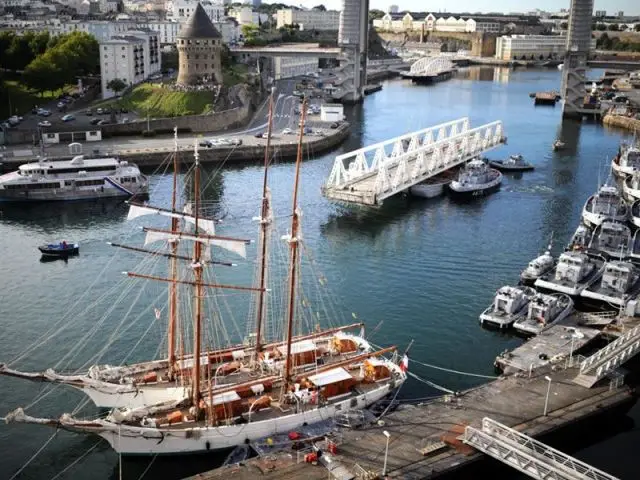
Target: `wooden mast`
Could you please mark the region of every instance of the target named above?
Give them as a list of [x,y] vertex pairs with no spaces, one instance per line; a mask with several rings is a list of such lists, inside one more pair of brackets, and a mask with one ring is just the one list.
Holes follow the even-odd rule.
[[[201,338],[202,276],[201,253],[201,242],[197,241],[194,244],[194,250],[193,267],[195,278],[195,298],[194,321],[194,349],[193,357],[194,361],[192,379],[192,396],[193,406],[199,411],[200,389],[200,362]],[[194,177],[194,206],[195,230],[194,234],[198,237],[199,209],[200,183],[200,169],[198,148],[198,144],[196,139],[194,149],[195,168]]]
[[296,160],[294,186],[290,245],[289,286],[289,303],[287,325],[285,372],[285,387],[288,387],[291,375],[291,348],[295,310],[298,252],[298,240],[299,216],[297,204],[300,167],[302,155],[304,128],[306,113],[307,101],[305,96],[302,106],[301,111],[300,127]]
[[[175,344],[177,316],[177,285],[176,281],[177,275],[177,253],[179,240],[175,238],[170,241],[171,250],[170,271],[172,281],[169,288],[169,315],[168,338],[168,353],[169,375],[172,379],[176,358],[176,351]],[[173,167],[172,210],[176,211],[177,195],[178,157],[177,127],[174,127],[174,150]],[[172,218],[171,223],[171,231],[174,233],[178,231],[179,227],[177,218]]]
[[270,201],[268,193],[268,170],[270,161],[270,157],[269,153],[272,133],[273,103],[274,89],[272,89],[269,101],[269,106],[267,136],[264,158],[264,168],[261,211],[260,216],[260,223],[261,227],[260,232],[260,252],[261,258],[259,274],[260,281],[259,285],[260,291],[258,297],[256,328],[256,342],[255,346],[256,360],[262,348],[263,322],[265,312],[264,303],[264,290],[266,287],[266,268],[267,246],[268,240],[267,236],[270,220]]

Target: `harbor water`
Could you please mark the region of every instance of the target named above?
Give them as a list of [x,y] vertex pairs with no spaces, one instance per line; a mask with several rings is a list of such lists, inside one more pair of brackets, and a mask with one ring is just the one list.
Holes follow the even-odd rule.
[[[607,130],[597,123],[561,122],[561,107],[534,107],[529,92],[559,89],[560,71],[475,67],[461,71],[455,78],[429,87],[400,80],[385,82],[383,90],[367,97],[364,104],[346,109],[354,133],[337,152],[305,159],[301,173],[300,201],[305,248],[312,252],[315,266],[337,303],[337,321],[348,324],[356,319],[366,322],[372,343],[405,347],[414,339],[409,370],[451,390],[469,388],[486,380],[464,374],[494,375],[493,362],[498,353],[522,344],[519,337],[480,328],[478,317],[500,286],[517,283],[520,270],[546,246],[553,232],[556,252],[562,249],[577,225],[584,202],[608,173],[608,167],[625,132]],[[143,308],[167,301],[160,288],[126,291],[126,300],[110,311],[100,296],[122,279],[121,272],[132,269],[141,257],[113,250],[106,241],[142,245],[141,223],[126,223],[126,205],[112,202],[50,206],[0,207],[0,330],[0,362],[22,357],[14,366],[27,370],[43,370],[55,364],[76,369],[107,344],[101,363],[134,362],[154,357],[163,338],[163,327]],[[462,204],[447,197],[425,200],[400,197],[389,200],[379,209],[351,208],[334,204],[321,197],[320,188],[328,176],[336,154],[461,117],[469,117],[473,126],[501,119],[509,142],[486,156],[500,158],[519,153],[536,166],[535,171],[506,176],[500,192]],[[20,479],[71,478],[120,478],[119,457],[100,439],[31,425],[0,425],[0,478],[10,478],[21,468]],[[206,167],[203,197],[213,214],[224,220],[217,229],[220,234],[255,239],[263,170],[257,166]],[[634,424],[640,421],[640,407],[635,407],[626,417],[592,440],[568,443],[560,448],[620,478],[640,478],[640,468],[633,455],[640,436]],[[82,393],[0,376],[0,417],[22,405],[31,416],[54,416],[73,411],[84,399]],[[189,459],[142,458],[126,460],[121,464],[123,478],[175,479],[215,466],[219,458],[200,456]],[[294,164],[275,161],[270,180],[275,212],[283,234],[289,221]],[[80,255],[67,261],[40,263],[37,245],[63,239],[80,243]],[[171,172],[157,171],[151,175],[152,204],[170,206]],[[437,390],[410,378],[398,396],[404,402],[439,394]],[[30,346],[69,313],[82,312],[82,318],[68,318],[75,326],[27,350]],[[232,272],[220,272],[221,280],[249,284],[254,270],[241,262]],[[245,310],[246,294],[225,297],[231,309]],[[131,320],[125,335],[112,342],[111,333],[124,330],[121,321],[125,313]],[[561,137],[567,149],[552,153],[551,144]],[[243,334],[246,315],[238,314],[238,332]],[[426,363],[464,373],[458,374],[429,368]],[[506,469],[500,478],[523,478]],[[84,349],[74,349],[94,330]],[[249,248],[249,257],[255,256],[255,244]],[[138,311],[126,312],[133,303]]]

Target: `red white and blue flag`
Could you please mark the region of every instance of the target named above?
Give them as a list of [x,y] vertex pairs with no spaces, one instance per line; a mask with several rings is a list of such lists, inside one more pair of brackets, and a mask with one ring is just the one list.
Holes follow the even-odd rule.
[[400,369],[404,372],[408,371],[409,359],[407,354],[405,354],[402,359],[399,365]]

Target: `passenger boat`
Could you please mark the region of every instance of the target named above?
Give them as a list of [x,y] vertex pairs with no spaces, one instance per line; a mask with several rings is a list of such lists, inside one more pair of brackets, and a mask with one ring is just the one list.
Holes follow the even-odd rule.
[[581,296],[585,298],[596,300],[620,307],[624,306],[626,299],[637,294],[640,290],[640,273],[635,265],[631,262],[613,260],[606,263],[604,267],[604,271],[600,282],[593,284],[582,292]]
[[590,243],[589,244],[589,250],[604,254],[606,257],[623,258],[627,257],[630,253],[632,248],[632,236],[630,228],[625,224],[613,221],[604,221],[595,229]]
[[640,170],[627,176],[622,182],[622,186],[624,198],[629,202],[634,202],[640,199]]
[[572,313],[574,307],[574,303],[570,296],[566,294],[549,294],[537,293],[529,303],[527,313],[515,322],[513,326],[516,331],[526,335],[536,335],[552,325],[558,323]]
[[536,293],[533,288],[524,286],[520,287],[503,286],[497,291],[493,303],[479,316],[481,325],[487,325],[497,327],[501,329],[510,327],[520,316],[524,315],[528,304],[530,300]]
[[582,223],[580,223],[577,228],[573,235],[571,240],[567,247],[567,250],[581,250],[586,249],[591,241],[593,233],[593,230]]
[[517,154],[519,155],[511,155],[508,159],[504,161],[500,160],[491,160],[488,162],[490,167],[494,168],[503,172],[516,172],[529,171],[534,169],[533,165],[525,161],[523,155]]
[[582,221],[589,227],[594,228],[607,219],[623,222],[627,220],[629,210],[626,204],[622,198],[617,187],[609,184],[604,184],[597,193],[591,196],[586,202],[582,212]]
[[79,155],[68,161],[52,161],[46,160],[20,165],[18,170],[0,176],[0,201],[13,202],[36,201],[64,201],[120,197],[147,196],[149,185],[147,177],[141,173],[136,165],[113,158],[89,158]]
[[531,261],[525,269],[521,272],[520,277],[522,283],[526,285],[532,285],[535,281],[537,279],[551,270],[555,264],[555,260],[551,253],[552,245],[552,240],[551,240],[545,252]]
[[457,174],[457,169],[451,169],[410,187],[410,193],[414,196],[424,198],[434,198],[443,194],[446,186],[448,186]]
[[[184,372],[183,379],[188,378],[189,389],[187,397],[136,408],[113,409],[105,418],[82,420],[65,413],[58,419],[33,418],[19,408],[5,416],[5,420],[51,426],[75,432],[96,434],[107,440],[117,453],[129,455],[187,454],[211,451],[232,447],[333,417],[337,412],[365,409],[388,395],[405,382],[408,356],[389,358],[385,356],[395,351],[395,347],[376,350],[361,336],[338,333],[330,336],[326,345],[318,345],[314,340],[296,341],[293,334],[298,302],[297,293],[301,211],[297,203],[302,152],[302,141],[306,107],[306,98],[302,107],[300,134],[295,171],[291,231],[285,238],[289,246],[289,280],[287,290],[287,309],[284,342],[276,347],[264,343],[264,319],[258,315],[252,355],[217,366],[195,360],[189,372]],[[196,230],[191,264],[195,279],[187,283],[196,291],[191,299],[194,319],[193,359],[201,359],[201,352],[204,288],[233,288],[229,286],[207,284],[202,281],[203,262],[202,241],[227,239],[198,232],[200,168],[196,143],[194,175],[194,213]],[[265,176],[261,220],[263,226],[271,216],[269,197]],[[188,238],[186,233],[173,229],[165,232],[151,231],[171,240]],[[256,293],[266,293],[265,276],[261,272]],[[172,277],[169,284],[182,282]],[[265,157],[265,168],[270,160],[268,153]]]
[[68,243],[64,241],[54,244],[50,244],[39,246],[38,249],[43,256],[50,257],[66,257],[74,255],[78,255],[79,251],[79,245],[76,243]]
[[455,194],[461,196],[479,196],[484,195],[499,189],[503,176],[499,171],[488,167],[486,163],[477,158],[467,163],[460,172],[457,179],[453,180],[449,186],[450,190]]
[[588,255],[582,252],[571,251],[561,254],[555,269],[551,272],[538,278],[535,282],[536,287],[573,296],[577,296],[586,288],[598,280],[601,276],[604,263],[604,259]]
[[554,151],[558,151],[564,149],[566,146],[565,142],[564,142],[560,140],[555,140],[552,146],[552,150]]
[[640,145],[629,143],[622,143],[620,146],[617,154],[612,161],[612,170],[615,176],[619,178],[622,178],[640,171]]

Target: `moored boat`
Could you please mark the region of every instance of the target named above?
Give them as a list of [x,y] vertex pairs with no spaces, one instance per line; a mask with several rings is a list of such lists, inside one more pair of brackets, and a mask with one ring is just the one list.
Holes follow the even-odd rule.
[[509,286],[503,286],[498,290],[492,303],[479,317],[481,325],[487,325],[497,327],[501,329],[510,327],[517,319],[525,313],[528,304],[530,300],[536,293],[533,288],[524,286],[515,287]]
[[588,226],[594,228],[607,219],[623,222],[627,220],[629,210],[626,204],[622,198],[617,187],[611,184],[605,183],[596,194],[592,195],[586,202],[582,212],[582,221]]
[[414,196],[424,198],[434,198],[441,195],[445,192],[445,188],[450,184],[457,174],[457,169],[451,169],[410,187],[410,193]]
[[566,250],[582,250],[587,248],[592,238],[593,233],[593,229],[587,226],[582,223],[580,223],[572,236],[571,240],[567,246]]
[[86,158],[81,154],[71,160],[63,161],[42,160],[37,162],[20,165],[18,170],[0,176],[0,201],[9,202],[36,202],[84,200],[115,197],[145,197],[148,193],[149,182],[136,165],[113,158]]
[[457,179],[453,180],[449,186],[451,192],[459,196],[479,196],[487,194],[499,188],[503,177],[502,173],[497,170],[488,167],[486,163],[480,159],[476,158],[467,163],[460,172]]
[[592,238],[589,244],[589,250],[595,252],[603,254],[607,257],[620,258],[625,258],[630,254],[632,246],[632,236],[630,228],[625,224],[618,222],[607,220],[598,225],[594,231]]
[[620,146],[617,154],[612,161],[612,171],[617,178],[622,178],[640,171],[640,145],[629,143],[622,143]]
[[626,200],[630,202],[634,202],[640,199],[640,171],[637,171],[632,174],[628,175],[622,182],[622,186],[623,194]]
[[546,328],[564,319],[573,311],[574,303],[570,296],[566,294],[549,294],[537,293],[530,301],[528,307],[527,314],[516,321],[513,326],[515,330],[526,335],[537,335]]
[[589,299],[596,300],[620,307],[624,305],[626,299],[640,291],[640,273],[635,265],[631,262],[615,260],[606,263],[604,267],[604,271],[600,282],[593,284],[582,292],[581,296]]
[[570,251],[561,254],[554,270],[542,276],[536,280],[534,285],[538,288],[544,289],[573,296],[577,296],[586,288],[598,280],[601,276],[604,263],[604,259],[597,257],[588,255],[582,252]]
[[529,171],[534,169],[533,165],[525,161],[523,156],[519,154],[515,155],[511,155],[507,160],[489,160],[489,166],[503,172],[516,172]]
[[631,206],[630,219],[631,222],[635,227],[640,228],[640,200],[636,200]]
[[521,273],[520,276],[521,282],[526,285],[532,285],[537,279],[551,270],[555,264],[555,260],[551,253],[552,245],[552,240],[551,240],[545,252],[531,261]]

